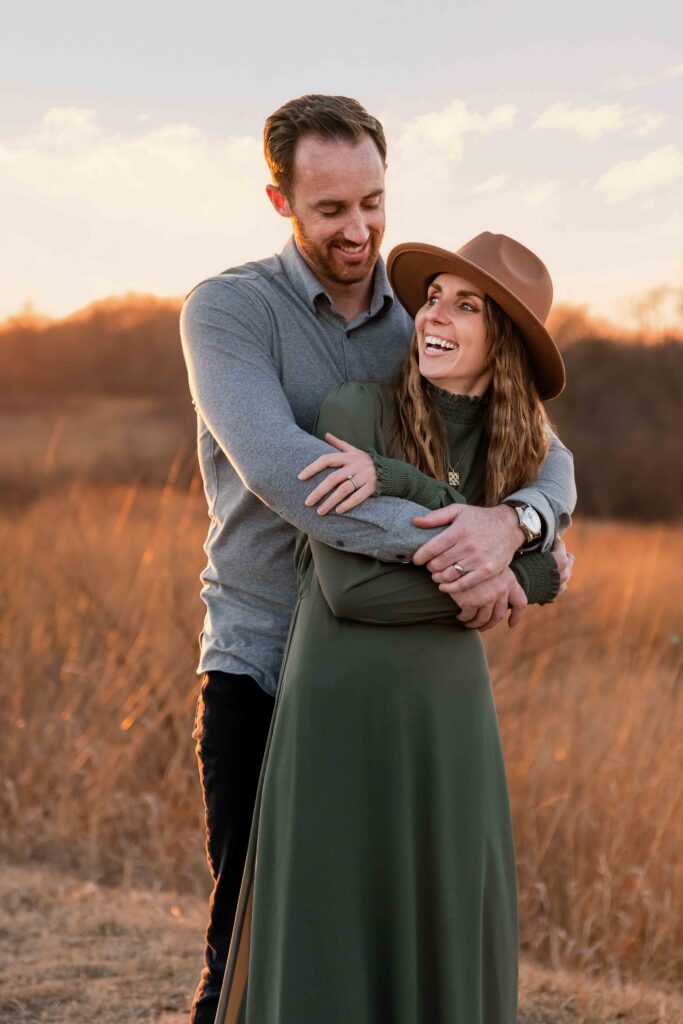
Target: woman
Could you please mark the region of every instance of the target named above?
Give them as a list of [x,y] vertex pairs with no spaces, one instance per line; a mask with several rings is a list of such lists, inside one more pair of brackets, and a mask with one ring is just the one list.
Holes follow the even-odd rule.
[[[297,548],[299,597],[284,659],[217,1023],[274,1024],[510,1024],[516,1021],[518,932],[514,847],[502,750],[486,662],[478,631],[460,623],[448,581],[438,585],[424,568],[380,562],[301,538]],[[512,239],[485,232],[455,253],[417,244],[398,246],[388,258],[389,276],[397,296],[416,318],[416,330],[406,362],[391,383],[341,385],[324,401],[316,427],[320,436],[333,436],[339,452],[307,467],[302,478],[333,468],[306,500],[339,513],[376,493],[409,497],[432,509],[459,501],[491,505],[534,478],[550,443],[541,398],[555,397],[565,383],[561,357],[544,326],[553,292],[547,270],[538,258]],[[553,554],[519,553],[506,572],[508,586],[522,586],[529,601],[551,601],[562,584]],[[486,608],[482,622],[496,615]],[[456,562],[457,576],[468,569]]]

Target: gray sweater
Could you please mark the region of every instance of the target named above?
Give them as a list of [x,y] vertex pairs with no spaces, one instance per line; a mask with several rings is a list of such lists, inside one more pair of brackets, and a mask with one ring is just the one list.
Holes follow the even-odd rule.
[[[403,354],[413,329],[411,318],[394,298],[381,259],[376,267],[370,310],[347,324],[290,239],[281,255],[235,268],[201,283],[189,295],[181,313],[181,336],[198,423],[198,454],[211,521],[206,542],[207,565],[201,575],[206,610],[198,672],[215,670],[252,675],[270,694],[275,691],[288,628],[296,598],[293,552],[297,528],[329,545],[389,561],[405,561],[436,532],[418,529],[411,519],[425,510],[409,501],[388,497],[373,498],[347,514],[322,517],[303,503],[314,484],[297,480],[298,471],[330,448],[310,433],[323,398],[339,382],[387,377]],[[548,544],[556,530],[567,527],[575,500],[572,454],[555,438],[535,486],[510,495],[533,505],[545,519]]]

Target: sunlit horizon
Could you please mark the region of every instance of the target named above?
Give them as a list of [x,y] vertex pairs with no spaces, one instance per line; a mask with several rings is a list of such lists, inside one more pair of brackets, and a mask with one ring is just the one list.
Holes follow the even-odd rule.
[[[384,123],[388,145],[386,254],[395,243],[419,239],[454,250],[483,230],[510,234],[537,252],[550,268],[557,303],[584,307],[587,316],[646,331],[679,330],[683,317],[683,129],[680,15],[669,7],[641,12],[578,0],[571,12],[551,11],[531,0],[511,9],[497,0],[445,9],[440,0],[428,0],[418,9],[379,1],[357,26],[352,12],[337,21],[334,42],[316,40],[307,0],[293,0],[279,32],[266,33],[258,11],[211,8],[211,34],[201,16],[177,22],[122,0],[120,17],[102,33],[74,0],[74,18],[48,11],[38,26],[28,12],[16,12],[3,43],[0,100],[0,204],[4,245],[0,251],[0,320],[16,315],[29,303],[43,316],[62,318],[103,297],[131,292],[180,297],[205,277],[282,250],[290,227],[273,213],[264,193],[269,179],[260,141],[264,120],[277,106],[296,95],[314,91],[354,95]],[[241,39],[230,60],[225,60],[225,38]]]

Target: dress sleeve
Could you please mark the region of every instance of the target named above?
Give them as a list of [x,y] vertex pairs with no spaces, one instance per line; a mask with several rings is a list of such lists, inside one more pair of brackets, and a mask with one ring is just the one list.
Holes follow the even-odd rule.
[[[460,609],[449,595],[439,590],[426,569],[412,565],[381,562],[374,558],[342,551],[309,537],[309,544],[321,590],[331,610],[337,617],[377,624],[406,624],[433,621],[451,621],[462,626],[457,620]],[[382,409],[379,395],[370,388],[357,384],[345,384],[338,387],[322,404],[314,432],[321,437],[328,431],[356,446],[365,450],[381,444],[381,423]],[[435,507],[454,502],[454,488],[431,481],[441,488],[439,503],[426,506]],[[527,577],[517,576],[526,593],[530,581]],[[404,464],[411,474],[420,472]],[[419,473],[427,482],[431,479]]]

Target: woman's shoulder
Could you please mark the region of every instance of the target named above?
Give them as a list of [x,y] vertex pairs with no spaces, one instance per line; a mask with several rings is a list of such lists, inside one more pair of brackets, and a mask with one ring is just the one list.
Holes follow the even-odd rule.
[[345,381],[336,385],[328,394],[324,400],[324,405],[336,405],[356,410],[379,410],[384,402],[383,389],[383,382],[365,381]]
[[[319,436],[323,428],[335,434],[335,429],[343,430],[342,438],[354,444],[361,444],[361,438],[365,444],[374,445],[376,437],[381,433],[382,423],[385,417],[386,403],[392,392],[383,382],[365,382],[347,381],[336,385],[328,394],[321,405],[316,432]],[[351,431],[353,438],[346,435]]]

